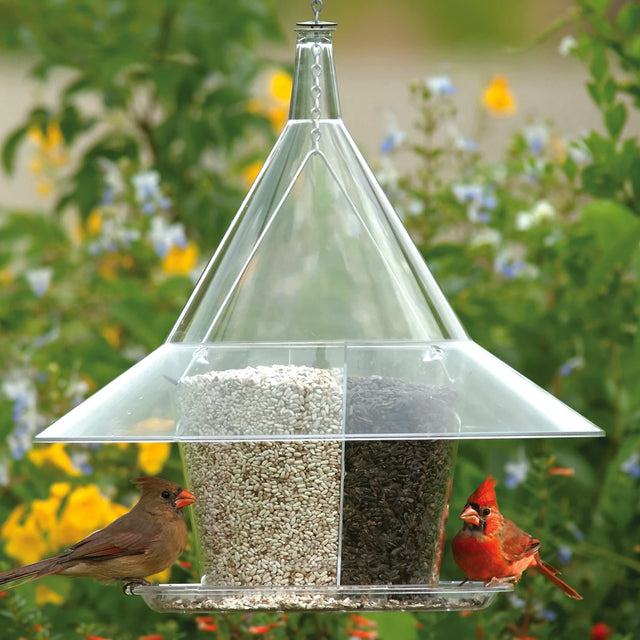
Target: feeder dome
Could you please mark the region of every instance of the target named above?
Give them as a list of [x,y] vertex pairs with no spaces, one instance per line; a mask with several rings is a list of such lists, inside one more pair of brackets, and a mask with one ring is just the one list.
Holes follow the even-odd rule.
[[[166,441],[335,438],[504,438],[603,435],[600,429],[470,340],[341,120],[331,43],[334,22],[299,23],[289,120],[224,238],[197,285],[165,344],[39,434],[36,441]],[[320,420],[294,419],[282,409],[300,413],[302,405],[274,407],[258,419],[241,419],[228,409],[250,385],[279,385],[282,393],[296,381],[287,380],[286,367],[304,371],[313,387],[313,372],[326,378],[316,390],[317,395],[332,388],[345,399],[345,411],[329,426]],[[408,383],[420,409],[405,419],[359,419],[352,405],[352,380],[379,377]],[[279,366],[281,375],[264,382],[271,372],[260,368]]]

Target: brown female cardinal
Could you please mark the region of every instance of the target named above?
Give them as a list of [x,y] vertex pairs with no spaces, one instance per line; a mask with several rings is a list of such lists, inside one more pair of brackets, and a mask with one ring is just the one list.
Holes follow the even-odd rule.
[[104,528],[93,533],[54,557],[0,573],[0,585],[26,578],[30,581],[53,573],[68,576],[91,577],[103,582],[122,581],[126,583],[123,588],[125,592],[136,584],[148,584],[144,578],[164,570],[176,561],[187,543],[187,529],[182,508],[196,502],[195,495],[175,483],[156,477],[141,477],[132,481],[141,489],[142,494],[139,500],[131,510]]
[[455,562],[465,574],[467,579],[484,581],[486,585],[497,584],[507,581],[517,582],[526,568],[531,568],[539,572],[571,598],[583,599],[578,593],[558,577],[559,571],[541,559],[538,552],[541,542],[518,528],[513,522],[503,517],[499,512],[494,489],[496,482],[490,475],[469,498],[460,516],[465,523],[452,542],[452,549]]

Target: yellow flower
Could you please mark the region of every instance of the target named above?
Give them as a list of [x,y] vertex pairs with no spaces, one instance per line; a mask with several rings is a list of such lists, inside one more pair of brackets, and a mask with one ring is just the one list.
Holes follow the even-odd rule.
[[189,242],[185,248],[181,248],[173,245],[162,262],[162,270],[167,274],[187,275],[195,266],[197,262],[199,252],[197,246],[194,242]]
[[45,145],[45,137],[43,131],[39,127],[33,126],[29,128],[27,133],[27,137],[31,143],[37,146],[41,147]]
[[60,128],[58,124],[54,122],[50,122],[47,127],[47,133],[46,138],[44,144],[45,150],[50,150],[56,148],[60,146],[64,143],[64,139]]
[[38,156],[34,156],[29,163],[29,169],[33,174],[37,175],[43,172],[43,164],[42,159]]
[[50,496],[61,499],[67,495],[71,489],[71,485],[67,482],[56,482],[51,485],[49,490]]
[[46,539],[35,518],[29,515],[22,525],[17,522],[12,513],[9,518],[11,521],[11,526],[4,525],[2,529],[3,536],[7,541],[5,548],[5,553],[21,564],[29,564],[38,561],[47,555],[49,548]]
[[30,516],[41,531],[46,532],[50,530],[55,524],[57,518],[57,514],[60,504],[60,499],[56,497],[52,497],[45,500],[34,500],[31,505],[31,512]]
[[263,165],[263,161],[255,161],[247,166],[242,170],[241,174],[247,186],[250,186],[255,180],[257,176]]
[[103,216],[102,211],[98,208],[94,208],[90,213],[85,223],[86,230],[87,234],[91,236],[96,235],[101,231],[103,223]]
[[102,495],[95,484],[76,488],[68,497],[59,519],[50,531],[51,545],[55,548],[72,544],[87,536],[94,531],[102,528],[127,511],[125,507],[111,503],[107,498]]
[[151,442],[147,443],[138,443],[138,464],[144,473],[151,475],[155,475],[161,471],[170,454],[170,444],[165,442]]
[[15,275],[9,267],[5,267],[0,269],[0,285],[7,285],[11,283],[15,279]]
[[57,467],[70,475],[75,476],[81,475],[81,471],[74,466],[72,461],[66,452],[64,443],[56,443],[48,446],[31,449],[27,454],[28,459],[38,466],[51,465]]
[[267,110],[266,115],[270,122],[275,132],[279,132],[283,129],[288,117],[288,109],[276,107]]
[[119,349],[122,345],[122,337],[123,331],[121,326],[117,325],[111,325],[109,326],[103,327],[100,331],[101,334],[109,344],[111,346],[115,349]]
[[19,525],[19,523],[26,511],[26,505],[17,505],[12,511],[0,529],[0,536],[5,539],[9,538],[11,536],[11,532]]
[[41,605],[49,603],[59,605],[64,602],[64,597],[56,591],[45,586],[36,586],[36,604],[40,606]]
[[153,575],[147,577],[147,580],[151,582],[163,583],[167,583],[170,578],[171,570],[171,566],[163,571]]
[[502,75],[497,75],[492,78],[482,94],[482,101],[485,107],[492,115],[499,116],[506,116],[515,114],[517,110],[517,106],[515,97],[510,87],[508,79]]
[[43,197],[47,197],[53,190],[53,185],[50,180],[45,179],[38,182],[36,186],[37,194]]
[[290,75],[282,71],[278,71],[271,75],[269,84],[271,96],[277,101],[281,103],[288,104],[291,97],[292,85],[292,79]]

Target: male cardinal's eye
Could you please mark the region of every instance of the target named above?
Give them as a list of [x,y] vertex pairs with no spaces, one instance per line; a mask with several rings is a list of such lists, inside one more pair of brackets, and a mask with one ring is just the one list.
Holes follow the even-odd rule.
[[482,516],[486,517],[487,516],[491,514],[491,509],[487,507],[484,507],[482,511]]
[[170,492],[166,490],[162,492],[161,495],[163,499],[168,499],[170,496]]

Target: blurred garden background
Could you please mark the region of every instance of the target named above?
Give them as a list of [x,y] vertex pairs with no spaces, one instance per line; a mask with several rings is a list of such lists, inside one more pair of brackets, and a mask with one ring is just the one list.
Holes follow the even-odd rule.
[[[3,637],[36,639],[313,638],[425,639],[430,638],[640,638],[640,337],[637,332],[640,312],[640,3],[611,0],[487,1],[364,3],[326,2],[322,18],[340,22],[334,45],[344,120],[386,190],[436,278],[472,338],[603,428],[607,439],[472,443],[460,445],[447,532],[453,538],[466,497],[490,472],[497,480],[501,511],[543,542],[542,557],[559,567],[585,600],[571,601],[539,576],[525,576],[514,592],[475,614],[327,614],[178,616],[152,613],[140,598],[123,596],[119,588],[53,576],[0,594]],[[260,0],[137,0],[0,0],[0,127],[2,171],[0,178],[0,481],[0,569],[50,556],[126,511],[137,496],[129,480],[144,473],[182,480],[179,452],[169,445],[33,445],[32,436],[162,343],[287,118],[295,21],[311,19],[310,3]],[[192,550],[161,581],[187,582],[199,580]],[[463,579],[446,548],[442,579]]]

